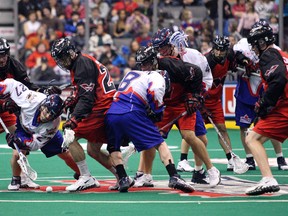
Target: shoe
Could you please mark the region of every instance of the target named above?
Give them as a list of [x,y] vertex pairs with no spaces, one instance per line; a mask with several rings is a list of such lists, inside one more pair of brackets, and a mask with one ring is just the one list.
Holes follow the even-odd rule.
[[78,180],[80,176],[81,175],[77,173],[73,173],[75,174],[73,175],[74,179]]
[[207,171],[209,179],[209,183],[211,187],[214,187],[218,185],[221,181],[221,176],[220,172],[217,168],[213,166],[213,167],[208,170]]
[[[109,190],[119,190],[119,182],[117,181],[115,185],[111,186],[108,187]],[[135,182],[129,175],[129,181],[130,183],[129,187],[132,187],[135,183]]]
[[278,170],[288,170],[288,166],[286,162],[284,157],[279,157],[277,158]]
[[260,195],[266,193],[270,193],[277,192],[281,189],[280,188],[276,179],[269,177],[263,177],[259,183],[259,184],[246,190],[246,194],[249,195]]
[[248,170],[256,170],[256,167],[255,162],[253,158],[254,157],[249,157],[248,159],[247,157],[245,163],[248,164],[249,168]]
[[71,185],[66,187],[66,191],[73,192],[85,190],[91,188],[100,187],[100,185],[99,183],[94,177],[90,176],[80,176],[78,180],[73,184]]
[[190,193],[194,191],[195,191],[194,187],[192,186],[188,183],[183,180],[180,176],[181,175],[175,175],[171,177],[170,176],[168,187],[175,189],[178,189],[186,193]]
[[209,184],[209,178],[207,178],[206,173],[206,172],[202,167],[202,169],[198,171],[194,170],[193,172],[193,176],[192,177],[191,182],[199,184]]
[[36,182],[33,182],[30,178],[23,174],[21,174],[21,183],[20,188],[29,188],[36,189],[40,188],[40,185],[35,183]]
[[21,177],[19,176],[13,176],[11,182],[8,186],[8,190],[11,191],[16,191],[20,189],[21,181]]
[[193,172],[194,168],[190,166],[189,162],[185,159],[181,161],[180,161],[177,166],[177,171],[184,172]]
[[119,186],[118,188],[119,192],[128,192],[128,189],[134,185],[135,181],[130,177],[126,176],[127,177],[123,177],[119,180],[118,184]]
[[141,176],[137,176],[137,178],[134,178],[135,182],[136,183],[132,186],[134,187],[154,187],[152,176],[151,174],[142,174]]
[[132,144],[130,144],[126,147],[121,147],[121,151],[123,163],[124,167],[127,167],[128,161],[128,160],[130,157],[131,156],[136,152],[135,146]]
[[233,159],[231,158],[232,159],[228,160],[227,169],[227,171],[233,171],[234,167]]

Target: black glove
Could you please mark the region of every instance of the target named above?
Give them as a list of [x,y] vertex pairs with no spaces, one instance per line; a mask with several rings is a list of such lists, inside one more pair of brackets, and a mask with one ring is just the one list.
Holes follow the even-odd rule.
[[185,104],[186,110],[188,115],[190,115],[196,111],[201,105],[201,102],[194,96],[190,93],[189,92],[186,96],[185,100]]
[[63,124],[63,130],[66,128],[72,129],[72,130],[76,128],[78,125],[79,120],[78,122],[75,118],[76,117],[73,117],[69,119]]
[[264,104],[264,100],[262,98],[260,99],[255,103],[255,107],[254,110],[256,114],[256,116],[260,117],[264,117],[275,107],[271,106],[268,106]]
[[10,98],[9,98],[5,100],[0,108],[0,113],[2,113],[8,111],[9,113],[10,114],[19,112],[21,108]]
[[14,134],[7,133],[6,136],[6,140],[8,144],[8,146],[14,149],[15,149],[15,147],[13,143],[15,143],[18,147],[19,149],[24,150],[29,150],[29,147],[22,142],[20,138],[19,138]]
[[48,95],[57,94],[61,94],[62,92],[62,91],[59,87],[55,86],[51,86],[49,87],[45,89],[44,89],[43,93]]
[[73,113],[73,111],[78,101],[78,100],[75,96],[71,95],[73,96],[68,96],[64,102],[64,109],[66,113],[68,109],[70,109],[70,113]]
[[212,114],[206,107],[202,106],[199,110],[201,114],[203,119],[205,120],[209,120],[208,117],[212,118]]
[[146,109],[148,118],[151,119],[153,123],[158,122],[160,122],[161,121],[163,116],[163,112],[156,113],[152,110],[150,106],[146,106],[148,107]]

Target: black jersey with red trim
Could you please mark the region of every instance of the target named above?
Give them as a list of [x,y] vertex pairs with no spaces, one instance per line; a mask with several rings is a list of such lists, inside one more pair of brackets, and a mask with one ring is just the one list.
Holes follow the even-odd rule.
[[77,118],[75,119],[80,120],[85,117],[92,112],[92,110],[97,112],[103,116],[110,106],[113,100],[113,96],[116,91],[115,86],[108,70],[104,65],[99,62],[93,57],[79,52],[77,57],[74,62],[70,71],[71,75],[71,79],[73,84],[76,88],[77,92],[78,101],[73,112],[71,116]]
[[9,56],[7,61],[7,65],[5,67],[1,68],[0,69],[0,81],[2,81],[6,79],[7,78],[12,78],[22,83],[30,89],[33,90],[38,90],[39,88],[40,87],[30,82],[29,78],[27,75],[27,71],[25,66],[13,57]]

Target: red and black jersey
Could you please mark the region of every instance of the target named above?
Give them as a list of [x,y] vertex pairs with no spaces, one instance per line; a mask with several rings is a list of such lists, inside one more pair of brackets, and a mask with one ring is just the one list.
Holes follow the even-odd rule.
[[77,103],[72,116],[79,120],[86,117],[92,110],[98,112],[101,116],[107,111],[111,104],[113,100],[113,96],[116,91],[115,86],[106,67],[99,62],[93,57],[86,54],[79,53],[72,66],[71,73],[71,79],[73,83],[77,90],[78,103]]
[[2,81],[6,79],[7,78],[12,78],[22,83],[30,89],[33,90],[38,90],[39,88],[40,87],[36,85],[32,83],[31,83],[27,75],[27,71],[25,66],[14,58],[10,56],[8,60],[7,59],[7,64],[4,68],[0,68],[0,81]]
[[[288,96],[288,87],[287,83],[288,75],[288,54],[284,52],[271,47],[264,51],[260,58],[259,64],[261,72],[261,76],[264,81],[264,93],[262,97],[265,106],[282,106],[287,106],[288,100],[287,102]],[[286,114],[288,117],[288,109]]]

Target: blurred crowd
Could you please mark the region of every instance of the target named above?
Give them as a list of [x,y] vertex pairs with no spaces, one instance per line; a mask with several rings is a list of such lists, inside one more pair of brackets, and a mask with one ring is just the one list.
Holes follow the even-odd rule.
[[[18,5],[18,13],[20,38],[18,51],[20,61],[24,63],[28,69],[28,73],[32,81],[37,83],[55,81],[62,83],[69,82],[70,75],[59,68],[51,57],[50,52],[51,45],[55,39],[68,36],[79,50],[93,55],[109,69],[112,77],[116,84],[121,80],[124,74],[135,67],[135,53],[140,47],[148,44],[153,34],[153,0],[89,0],[89,8],[85,7],[84,0],[19,0]],[[168,27],[175,31],[181,29],[187,34],[189,39],[188,43],[189,47],[196,49],[203,53],[210,51],[213,38],[218,32],[218,1],[212,0],[159,0],[157,11],[158,23],[156,28]],[[223,35],[228,36],[232,46],[241,38],[246,37],[253,24],[260,19],[268,21],[273,29],[277,39],[279,31],[278,12],[278,1],[264,0],[224,0],[223,9]],[[89,40],[86,44],[85,31],[85,14],[89,13]],[[288,0],[284,0],[284,26],[288,24]],[[206,13],[199,17],[194,17],[193,12],[195,7],[204,8]],[[173,10],[178,10],[180,16],[176,17]],[[283,50],[287,51],[288,45],[284,44]]]

